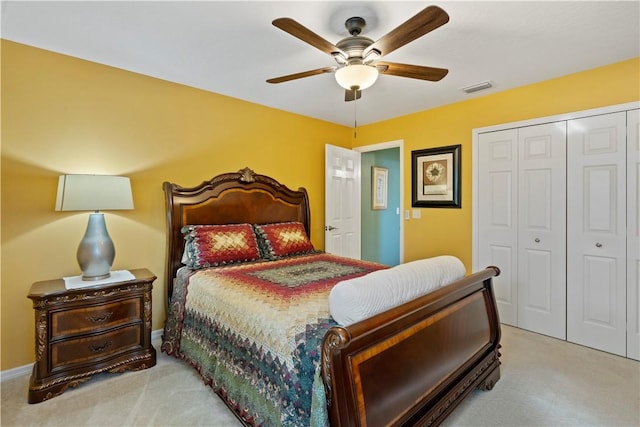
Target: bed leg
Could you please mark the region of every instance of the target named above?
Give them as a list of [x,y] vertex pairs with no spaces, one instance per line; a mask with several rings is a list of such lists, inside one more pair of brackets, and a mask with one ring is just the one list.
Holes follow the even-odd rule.
[[500,378],[500,367],[496,366],[487,376],[483,381],[478,384],[477,389],[484,391],[488,391],[492,389],[496,383]]

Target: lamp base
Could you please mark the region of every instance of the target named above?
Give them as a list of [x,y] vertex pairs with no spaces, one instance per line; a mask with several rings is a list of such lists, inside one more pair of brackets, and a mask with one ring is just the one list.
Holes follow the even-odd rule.
[[77,252],[77,259],[82,271],[82,281],[92,281],[104,279],[110,277],[110,272],[115,256],[115,249],[112,241],[107,231],[103,213],[94,213],[90,215],[88,225],[84,236],[79,245]]
[[96,281],[109,278],[112,275],[109,273],[104,275],[96,276],[86,276],[83,272],[82,279],[84,281]]

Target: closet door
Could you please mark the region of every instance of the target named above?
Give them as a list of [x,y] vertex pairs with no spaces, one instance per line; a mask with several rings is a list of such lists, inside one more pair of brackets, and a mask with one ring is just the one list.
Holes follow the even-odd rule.
[[627,111],[627,322],[628,326],[627,337],[627,357],[640,360],[640,237],[640,188],[639,184],[640,178],[640,110]]
[[518,235],[517,275],[518,291],[518,327],[562,339],[566,339],[566,121],[554,123],[525,127],[518,130]]
[[568,121],[567,201],[567,339],[573,342],[624,356],[626,352],[626,150],[626,112],[621,112]]
[[494,290],[501,323],[517,326],[517,291],[517,198],[517,129],[483,133],[478,136],[478,244],[478,263],[481,268],[491,265],[498,266],[502,273],[494,279]]

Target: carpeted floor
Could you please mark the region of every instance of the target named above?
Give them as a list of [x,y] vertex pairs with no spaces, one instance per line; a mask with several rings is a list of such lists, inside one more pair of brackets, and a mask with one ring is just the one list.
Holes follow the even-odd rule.
[[[502,377],[493,390],[486,392],[476,391],[445,421],[445,426],[640,426],[640,363],[627,359],[503,325]],[[196,373],[183,362],[158,352],[158,364],[150,369],[116,375],[103,374],[51,400],[33,405],[27,403],[28,376],[1,382],[0,424],[4,427],[15,426],[235,426],[241,425],[212,391],[204,385]],[[159,341],[153,344],[159,350]]]

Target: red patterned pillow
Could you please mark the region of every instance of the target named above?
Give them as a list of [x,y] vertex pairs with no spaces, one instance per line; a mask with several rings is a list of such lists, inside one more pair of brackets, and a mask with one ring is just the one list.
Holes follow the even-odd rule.
[[261,225],[254,225],[255,230],[261,245],[262,255],[266,258],[280,258],[292,255],[312,252],[315,250],[305,231],[303,224],[299,222],[288,222],[286,223],[277,223]]
[[191,225],[181,228],[186,241],[185,251],[186,255],[185,263],[189,268],[197,269],[234,263],[257,260],[261,257],[253,227],[249,224],[232,224],[228,225]]

